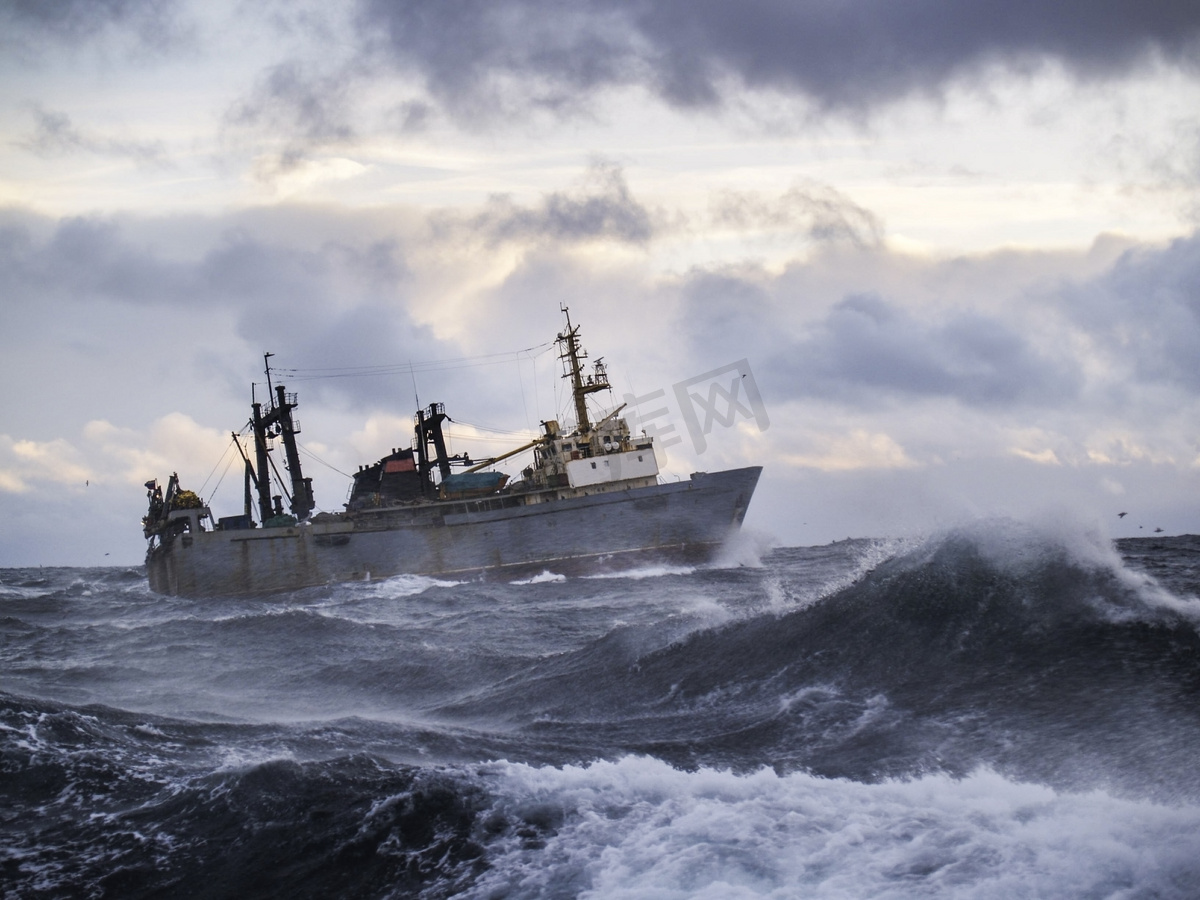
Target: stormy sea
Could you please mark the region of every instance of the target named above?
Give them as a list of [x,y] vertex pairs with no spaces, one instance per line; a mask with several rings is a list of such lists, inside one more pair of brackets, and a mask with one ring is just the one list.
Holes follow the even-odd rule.
[[713,567],[639,569],[596,578],[544,576],[503,584],[410,576],[243,599],[194,600],[154,596],[138,568],[0,570],[0,890],[5,898],[67,897],[638,898],[1197,898],[1200,881],[1200,536],[1107,542],[1076,528],[988,520],[913,541],[848,540],[821,547],[760,549],[749,536]]

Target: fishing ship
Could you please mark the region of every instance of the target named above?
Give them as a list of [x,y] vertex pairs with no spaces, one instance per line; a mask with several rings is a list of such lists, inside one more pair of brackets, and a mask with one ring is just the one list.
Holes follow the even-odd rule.
[[[576,423],[568,430],[556,420],[542,421],[537,437],[517,449],[478,462],[447,450],[445,405],[435,402],[416,411],[413,442],[356,471],[342,512],[316,512],[311,478],[304,476],[297,442],[296,395],[271,382],[270,354],[265,355],[269,402],[252,401],[247,448],[232,434],[245,468],[243,513],[214,519],[208,505],[171,475],[164,490],[155,479],[146,483],[150,506],[142,524],[148,543],[146,562],[151,590],[162,594],[189,597],[254,595],[404,574],[512,579],[545,573],[571,575],[617,570],[654,563],[696,564],[710,562],[743,521],[762,469],[756,466],[711,473],[694,472],[686,480],[664,481],[660,476],[652,435],[634,433],[621,415],[623,403],[593,423],[587,405],[589,395],[611,390],[602,357],[585,373],[587,354],[565,306],[566,328],[556,337],[565,378],[570,380]],[[533,456],[516,481],[492,467],[524,452]],[[283,446],[283,478],[274,457],[277,442]]]

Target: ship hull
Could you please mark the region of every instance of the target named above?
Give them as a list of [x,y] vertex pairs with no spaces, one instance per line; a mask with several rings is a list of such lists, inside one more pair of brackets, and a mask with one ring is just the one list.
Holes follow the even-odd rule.
[[163,594],[193,597],[251,595],[402,574],[509,579],[544,572],[574,574],[623,568],[655,561],[698,563],[710,559],[740,526],[761,472],[760,466],[715,473],[696,473],[687,481],[563,498],[499,497],[463,503],[434,503],[348,515],[334,515],[293,527],[214,531],[177,535],[147,554],[150,589]]

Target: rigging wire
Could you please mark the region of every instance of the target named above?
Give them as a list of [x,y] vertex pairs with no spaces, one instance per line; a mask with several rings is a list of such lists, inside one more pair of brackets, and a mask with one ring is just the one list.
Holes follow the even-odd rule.
[[285,374],[291,382],[337,378],[363,377],[437,371],[443,371],[484,366],[507,362],[524,354],[539,355],[549,349],[556,342],[552,341],[519,350],[465,357],[365,366],[346,367],[276,368],[274,372]]
[[534,429],[519,430],[503,429],[478,423],[467,422],[460,419],[450,419],[455,425],[462,425],[479,430],[500,435],[511,436],[525,436],[533,432]]
[[535,414],[540,421],[541,415],[540,394],[538,386],[537,369],[537,355],[529,356],[531,365],[531,381],[533,386]]
[[503,443],[506,444],[518,445],[532,441],[533,437],[529,436],[491,437],[467,434],[447,430],[444,435],[449,439],[471,442]]
[[519,353],[514,360],[516,366],[521,397],[526,423],[526,429],[533,430],[530,422],[528,406],[524,389],[523,375]]
[[347,478],[353,478],[353,476],[343,472],[319,457],[297,441],[297,448],[310,458],[337,473]]
[[229,460],[221,474],[221,475],[213,489],[205,505],[211,505],[225,477],[234,464],[235,460],[231,454]]
[[[231,446],[227,445],[224,451],[202,484],[196,494],[203,496],[204,490],[219,466],[224,462],[226,457],[230,454]],[[216,486],[213,492],[215,495]],[[225,476],[222,473],[222,478]],[[220,482],[218,481],[218,487]]]

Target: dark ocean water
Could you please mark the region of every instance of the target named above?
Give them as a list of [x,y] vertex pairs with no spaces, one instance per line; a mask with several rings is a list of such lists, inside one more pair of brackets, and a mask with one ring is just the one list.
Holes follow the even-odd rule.
[[1106,542],[1069,530],[988,521],[920,542],[847,541],[824,547],[739,552],[743,566],[636,571],[613,577],[486,584],[407,577],[260,598],[198,601],[152,596],[137,569],[0,570],[0,889],[5,898],[49,897],[808,898],[1198,898],[1200,884],[1200,537]]

